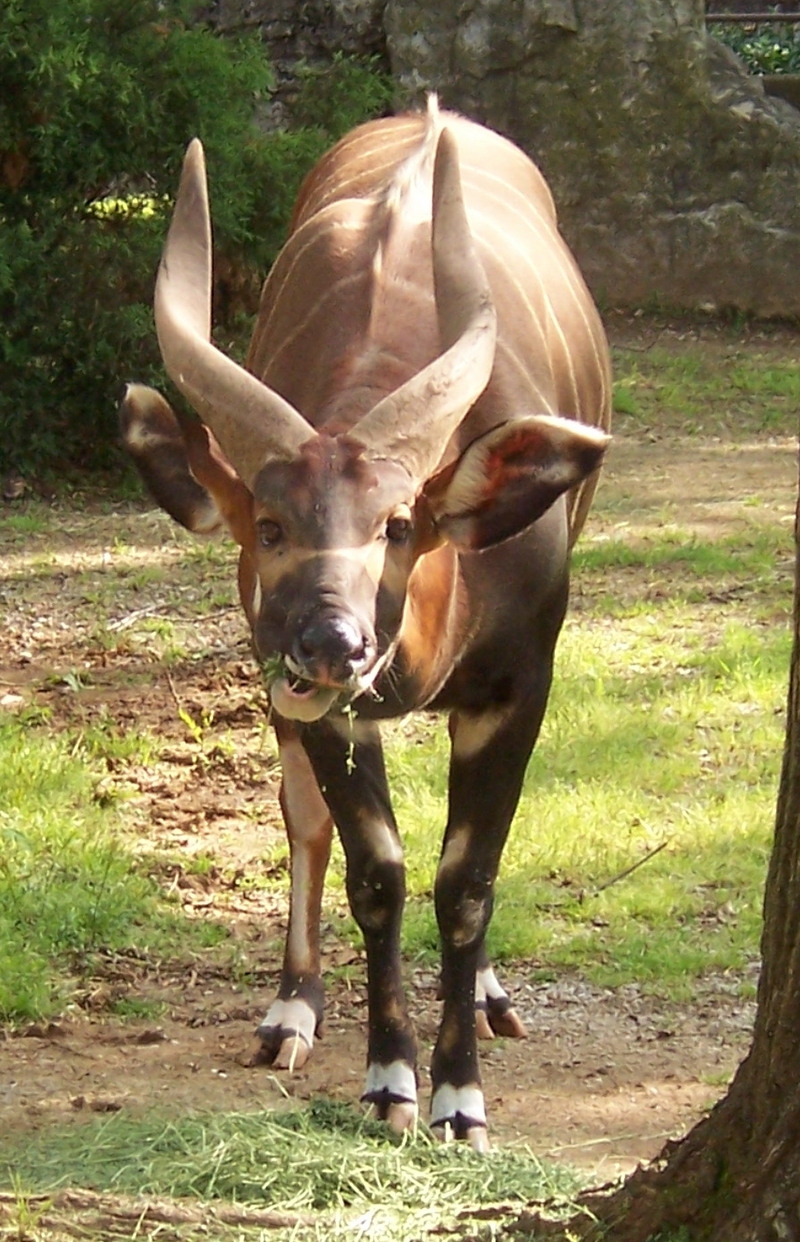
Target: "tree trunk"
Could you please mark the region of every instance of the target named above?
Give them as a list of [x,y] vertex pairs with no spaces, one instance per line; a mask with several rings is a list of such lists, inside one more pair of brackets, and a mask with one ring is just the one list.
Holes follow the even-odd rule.
[[595,1219],[577,1217],[566,1225],[573,1236],[607,1242],[640,1242],[676,1236],[696,1242],[800,1242],[800,583],[800,502],[795,524],[795,592],[785,748],[777,803],[775,836],[765,892],[761,974],[753,1042],[724,1099],[681,1141],[668,1143],[654,1164],[636,1171],[619,1189],[587,1193],[582,1202]]

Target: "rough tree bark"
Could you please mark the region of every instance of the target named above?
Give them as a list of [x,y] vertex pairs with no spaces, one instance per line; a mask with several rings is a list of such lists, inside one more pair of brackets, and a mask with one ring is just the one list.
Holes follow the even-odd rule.
[[800,1238],[800,542],[800,501],[795,523],[795,589],[793,623],[794,638],[790,672],[785,746],[776,812],[775,836],[765,892],[761,974],[753,1042],[725,1097],[683,1140],[668,1144],[654,1164],[636,1171],[619,1189],[585,1195],[584,1203],[596,1220],[577,1219],[568,1224],[572,1236],[607,1242],[640,1242],[677,1236],[697,1242],[798,1242]]

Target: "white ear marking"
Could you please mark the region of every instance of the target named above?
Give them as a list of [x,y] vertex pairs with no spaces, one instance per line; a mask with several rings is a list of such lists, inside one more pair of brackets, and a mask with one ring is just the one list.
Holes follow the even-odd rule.
[[526,431],[539,431],[550,450],[542,465],[551,487],[566,489],[579,479],[582,454],[600,454],[612,438],[598,427],[551,415],[531,415],[504,423],[481,436],[464,451],[441,503],[439,517],[457,517],[471,512],[486,499],[487,462],[491,454],[518,430],[521,435]]

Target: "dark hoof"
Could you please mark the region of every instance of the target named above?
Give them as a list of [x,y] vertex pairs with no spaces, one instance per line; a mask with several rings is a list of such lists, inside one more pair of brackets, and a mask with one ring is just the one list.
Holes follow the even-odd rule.
[[311,1046],[301,1033],[293,1031],[288,1032],[280,1028],[266,1027],[258,1029],[257,1034],[260,1040],[260,1046],[255,1052],[252,1064],[257,1065],[267,1065],[277,1069],[285,1069],[291,1072],[301,1069],[307,1062],[311,1052]]
[[367,1097],[363,1100],[378,1120],[386,1122],[391,1130],[398,1135],[415,1130],[418,1120],[418,1105],[414,1101],[395,1099],[384,1095],[379,1098],[371,1100]]

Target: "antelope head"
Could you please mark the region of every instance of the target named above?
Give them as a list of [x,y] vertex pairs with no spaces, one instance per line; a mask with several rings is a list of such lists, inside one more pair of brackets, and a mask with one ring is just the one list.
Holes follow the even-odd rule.
[[[490,381],[496,348],[496,315],[487,279],[473,243],[464,208],[456,143],[446,127],[438,134],[432,180],[431,255],[440,351],[434,360],[341,431],[317,428],[282,396],[210,344],[211,230],[203,152],[198,140],[189,147],[155,292],[156,327],[166,368],[230,463],[236,518],[228,522],[243,550],[240,577],[257,659],[272,670],[270,693],[275,709],[286,718],[311,721],[369,691],[396,650],[407,609],[409,579],[419,559],[447,540],[461,550],[485,547],[518,532],[598,464],[606,439],[600,432],[558,419],[516,417],[477,439],[456,461],[440,467],[450,439]],[[314,366],[314,358],[297,358],[297,366]]]

